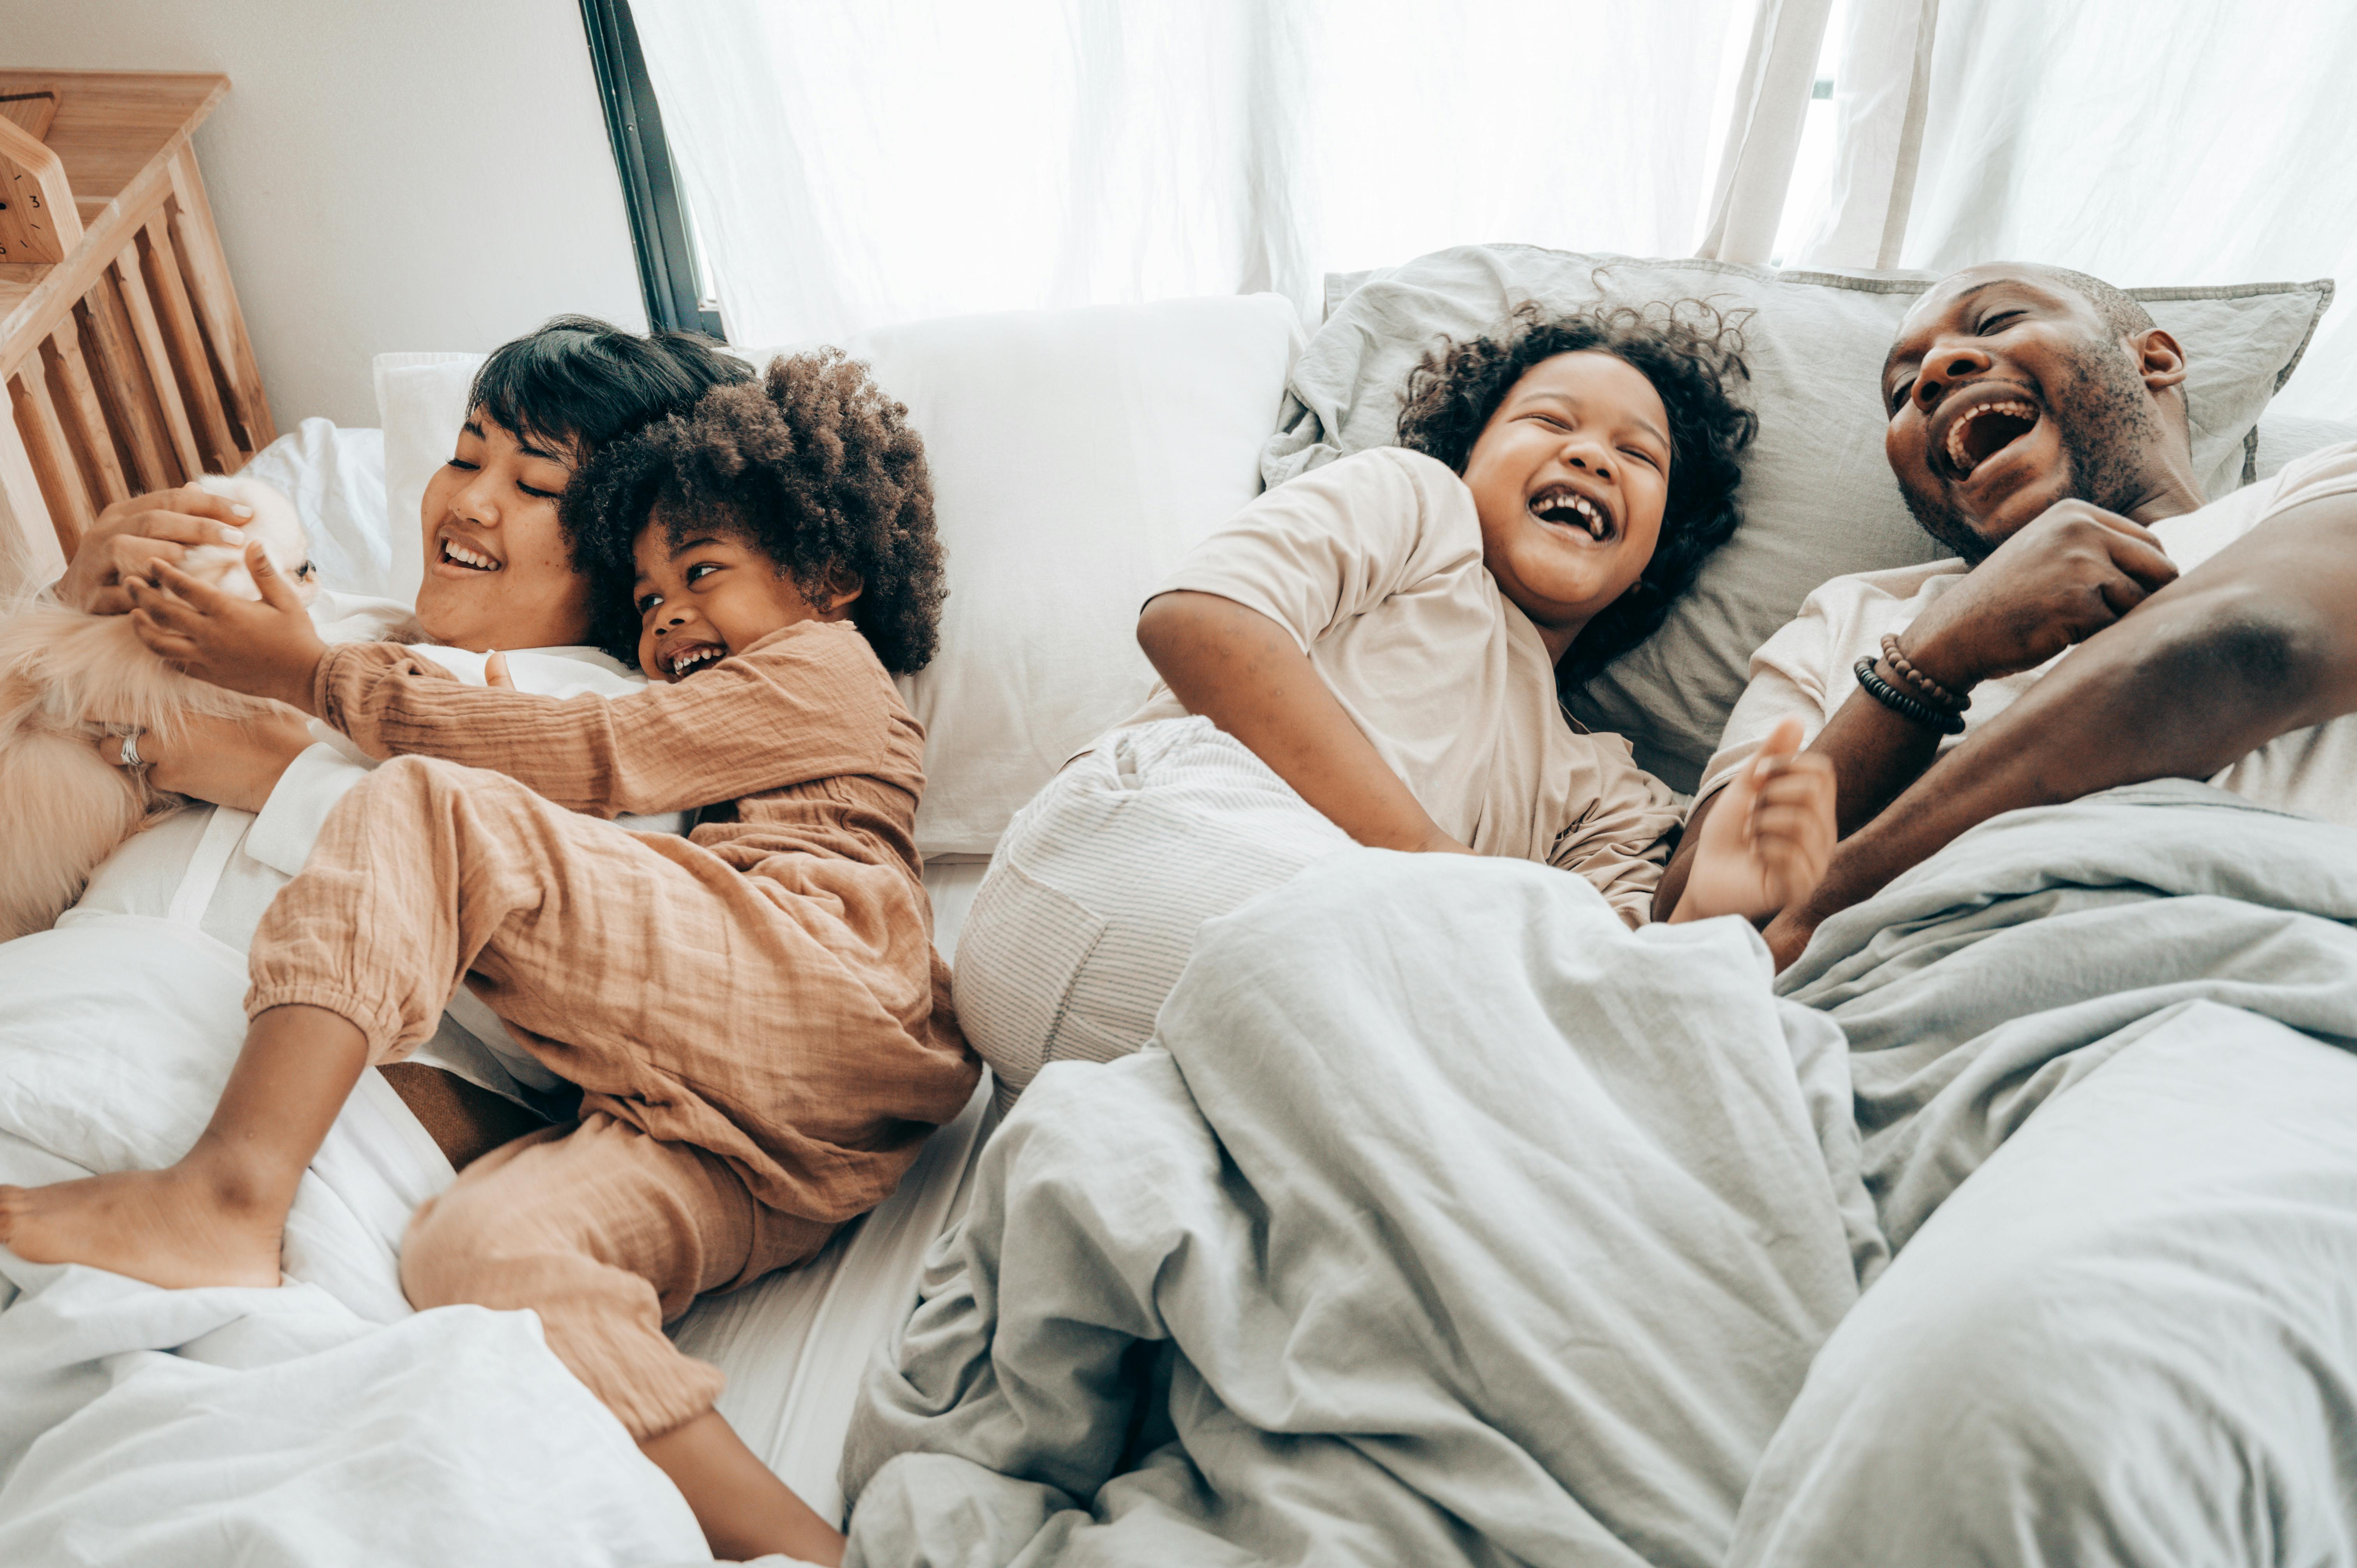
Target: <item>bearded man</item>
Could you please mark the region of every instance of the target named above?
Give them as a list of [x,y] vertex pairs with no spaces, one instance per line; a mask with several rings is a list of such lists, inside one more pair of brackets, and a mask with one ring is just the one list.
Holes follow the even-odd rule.
[[[2178,974],[2181,1000],[2083,1056],[2009,1049],[2001,1023],[1964,1052],[1917,1051],[1902,1068],[1852,1058],[1868,1144],[1913,1137],[1937,1207],[1874,1188],[1897,1258],[1826,1340],[1747,1493],[1729,1561],[1745,1568],[1883,1564],[2137,1564],[2348,1561],[2357,1531],[2357,1018],[2322,1008],[2301,1031],[2262,1026],[2234,1004],[2247,994],[2346,995],[2348,968],[2294,956],[2296,912],[2237,949],[2233,983]],[[2314,818],[2319,866],[2341,865],[2356,818],[2357,443],[2320,449],[2262,482],[2205,505],[2190,460],[2182,349],[2132,301],[2102,281],[2053,268],[1992,264],[1944,279],[1910,313],[1884,368],[1888,455],[1912,512],[1956,559],[1830,581],[1762,649],[1706,779],[1695,824],[1781,717],[1798,714],[1837,771],[1840,843],[1824,883],[1765,933],[1780,968],[1800,957],[1818,926],[1996,815],[2161,779],[2208,780],[2255,803]],[[1887,1109],[1977,1097],[1996,1146],[1945,1145],[1888,1122]],[[2083,1013],[2103,1006],[2104,974],[2055,951],[2053,973]],[[2059,1016],[2027,972],[2021,996],[1975,999],[1995,1016]],[[1974,945],[1968,918],[1916,961],[1934,970]],[[1660,903],[1673,908],[1686,877],[1683,854],[1666,876]],[[2121,911],[2158,891],[2119,888]],[[1878,1021],[1852,1019],[1852,1051]],[[1911,1014],[1898,1033],[1942,1025]]]
[[[2357,825],[2357,725],[2328,723],[2357,708],[2357,446],[2328,446],[2259,483],[2205,505],[2191,463],[2182,349],[2136,303],[2104,281],[2056,268],[1999,263],[1946,278],[1910,312],[1885,363],[1886,453],[1913,515],[1956,559],[1831,580],[1761,650],[1703,782],[1685,843],[1694,845],[1720,790],[1785,714],[1796,714],[1837,771],[1840,849],[1816,895],[1784,912],[1766,935],[1781,965],[1798,955],[1817,926],[1989,816],[2158,778],[2205,779],[2262,803]],[[1666,873],[1658,904],[1666,913],[1684,889],[1688,848]]]

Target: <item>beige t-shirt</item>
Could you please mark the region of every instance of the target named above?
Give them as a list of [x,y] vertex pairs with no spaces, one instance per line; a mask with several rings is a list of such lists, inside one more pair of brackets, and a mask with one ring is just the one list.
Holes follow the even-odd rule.
[[[1503,596],[1486,569],[1473,495],[1443,463],[1400,448],[1384,446],[1342,458],[1268,491],[1191,552],[1157,592],[1189,590],[1218,595],[1270,617],[1292,634],[1341,705],[1441,829],[1482,854],[1541,861],[1586,876],[1632,925],[1646,918],[1680,810],[1672,790],[1635,766],[1623,738],[1575,730],[1558,704],[1553,663],[1534,625]],[[1188,713],[1163,683],[1123,728]]]
[[[1787,714],[1801,716],[1812,739],[1857,687],[1853,671],[1857,660],[1878,653],[1881,636],[1900,631],[1939,596],[1963,582],[1967,567],[1953,558],[1932,564],[1835,578],[1809,596],[1797,618],[1770,639],[1750,660],[1750,683],[1733,711],[1697,794],[1698,802],[1725,784]],[[2284,735],[2221,772],[2212,783],[2261,803],[2357,826],[2357,715]],[[2330,496],[2357,492],[2357,442],[2321,449],[2288,465],[2277,474],[2151,529],[2180,570],[2188,573],[2250,531],[2294,506]],[[2055,661],[2043,667],[1975,687],[1966,716],[1968,736],[2025,693]],[[1964,737],[1944,739],[1943,750]]]

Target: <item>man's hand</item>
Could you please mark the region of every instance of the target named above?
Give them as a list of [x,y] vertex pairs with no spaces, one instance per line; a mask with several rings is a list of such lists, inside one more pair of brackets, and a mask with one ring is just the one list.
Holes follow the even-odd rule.
[[167,661],[188,674],[236,692],[277,700],[306,713],[314,713],[313,684],[326,646],[314,628],[306,607],[256,541],[246,550],[246,564],[264,598],[258,603],[229,595],[165,563],[154,564],[150,579],[129,578],[133,626],[143,642]]
[[125,585],[130,578],[148,576],[155,563],[177,564],[191,546],[238,543],[244,537],[236,526],[252,517],[249,508],[193,486],[131,498],[106,507],[85,532],[66,572],[54,587],[58,598],[66,605],[97,614],[122,614],[132,608]]
[[1823,877],[1835,842],[1835,771],[1829,757],[1801,749],[1803,728],[1799,718],[1787,718],[1778,725],[1749,765],[1728,783],[1704,821],[1691,874],[1669,920],[1677,923],[1734,913],[1754,920],[1764,919],[1809,895]]
[[1819,921],[1818,916],[1806,900],[1787,907],[1763,930],[1763,938],[1770,950],[1775,972],[1781,973],[1801,956],[1813,939]]
[[2153,533],[2136,522],[2076,499],[2058,503],[2019,531],[1939,599],[1900,635],[1904,651],[1916,669],[1960,695],[1983,682],[2034,669],[2112,624],[2179,575]]
[[[167,739],[162,732],[148,730],[138,736],[138,751],[151,784],[157,789],[237,810],[259,813],[289,764],[313,742],[307,724],[296,715],[274,712],[249,718],[191,716],[178,721]],[[113,766],[123,767],[121,738],[109,737],[98,743],[101,757]]]

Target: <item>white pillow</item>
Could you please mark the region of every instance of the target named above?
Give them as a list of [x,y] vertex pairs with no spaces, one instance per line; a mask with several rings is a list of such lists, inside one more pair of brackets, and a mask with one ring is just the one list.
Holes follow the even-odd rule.
[[379,354],[373,360],[374,386],[382,429],[386,526],[392,542],[385,596],[413,605],[422,582],[424,560],[420,519],[424,492],[435,471],[450,458],[468,410],[468,395],[486,354],[429,351]]
[[1257,454],[1274,426],[1300,330],[1291,304],[1275,295],[953,318],[872,330],[845,344],[907,407],[926,445],[951,583],[937,659],[902,687],[928,735],[928,788],[917,822],[920,853],[988,854],[1010,818],[1071,756],[1143,703],[1154,678],[1134,639],[1137,610],[1187,549],[1251,500],[1259,489]]

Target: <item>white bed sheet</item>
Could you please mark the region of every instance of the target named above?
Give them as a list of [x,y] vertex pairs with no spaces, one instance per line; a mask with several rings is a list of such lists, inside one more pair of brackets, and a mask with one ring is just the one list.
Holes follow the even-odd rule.
[[[165,1291],[87,1267],[33,1265],[0,1251],[0,1563],[231,1564],[360,1561],[389,1539],[421,1562],[623,1564],[700,1560],[694,1518],[619,1425],[546,1349],[532,1316],[468,1307],[414,1314],[399,1290],[394,1246],[408,1212],[450,1169],[381,1076],[366,1075],[301,1184],[286,1224],[283,1288]],[[37,1181],[162,1164],[185,1150],[204,1124],[243,1036],[244,958],[187,919],[96,914],[0,947],[0,1176]]]

